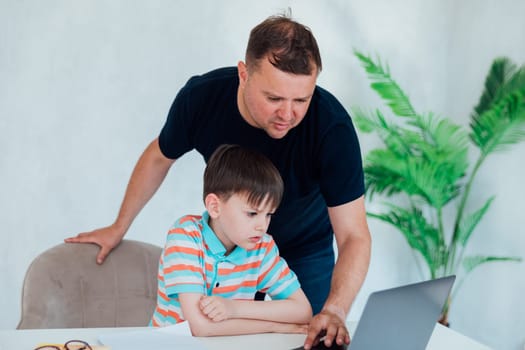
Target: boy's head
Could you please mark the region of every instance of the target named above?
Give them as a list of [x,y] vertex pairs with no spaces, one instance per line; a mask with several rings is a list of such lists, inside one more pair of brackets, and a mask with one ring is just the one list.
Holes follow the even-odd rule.
[[222,145],[217,148],[208,161],[204,174],[204,180],[203,199],[205,200],[208,195],[212,193],[218,196],[223,200],[228,200],[232,195],[237,194],[246,197],[249,204],[255,206],[259,206],[266,203],[277,209],[282,198],[284,185],[281,177],[278,171],[268,158],[257,152],[235,145]]
[[237,246],[248,250],[256,247],[268,228],[271,217],[281,200],[283,192],[283,182],[278,171],[266,157],[256,152],[233,145],[221,145],[212,155],[208,162],[204,175],[204,202],[209,215],[208,223],[225,248],[228,254]]

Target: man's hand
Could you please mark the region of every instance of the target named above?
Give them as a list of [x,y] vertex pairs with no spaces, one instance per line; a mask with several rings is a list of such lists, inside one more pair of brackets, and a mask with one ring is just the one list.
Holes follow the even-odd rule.
[[202,296],[199,302],[199,306],[203,314],[213,321],[218,322],[232,318],[233,301],[228,299],[217,296]]
[[330,347],[334,341],[339,345],[348,344],[350,343],[350,336],[345,323],[345,317],[344,312],[335,308],[336,307],[325,306],[321,312],[314,317],[310,323],[306,339],[304,345],[304,349],[307,350],[311,349],[313,345],[317,345],[320,341],[324,341],[325,347]]
[[76,236],[64,239],[65,243],[93,243],[98,245],[100,249],[97,255],[96,260],[98,264],[102,264],[107,256],[121,241],[124,234],[118,229],[113,225],[106,227],[87,232],[80,233]]

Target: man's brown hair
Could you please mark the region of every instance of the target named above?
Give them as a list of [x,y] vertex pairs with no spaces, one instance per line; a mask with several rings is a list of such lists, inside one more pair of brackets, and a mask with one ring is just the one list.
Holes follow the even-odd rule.
[[246,53],[246,63],[249,69],[257,69],[259,60],[268,57],[270,63],[281,71],[296,74],[307,75],[320,73],[322,65],[319,49],[316,40],[309,28],[299,23],[284,15],[279,15],[270,17],[252,29],[248,42]]

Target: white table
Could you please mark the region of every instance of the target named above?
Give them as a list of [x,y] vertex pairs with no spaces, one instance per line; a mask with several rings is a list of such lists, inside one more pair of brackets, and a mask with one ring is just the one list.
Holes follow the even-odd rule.
[[[98,336],[107,333],[140,330],[145,328],[82,328],[78,329],[50,329],[28,330],[0,330],[0,350],[32,350],[38,343],[62,343],[71,339],[81,339],[93,344],[98,344]],[[268,350],[288,350],[302,345],[306,336],[297,334],[258,334],[256,335],[230,336],[219,337],[199,338],[206,348],[217,350],[246,350]],[[426,350],[449,350],[453,349],[470,350],[490,350],[490,348],[437,323]],[[351,334],[355,330],[356,324],[352,322],[348,324]]]

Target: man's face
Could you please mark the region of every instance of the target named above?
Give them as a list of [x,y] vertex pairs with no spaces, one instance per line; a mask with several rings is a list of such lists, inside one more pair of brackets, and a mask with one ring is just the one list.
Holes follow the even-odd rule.
[[281,71],[273,66],[267,59],[261,59],[257,68],[249,71],[243,62],[239,62],[238,66],[240,83],[237,97],[239,110],[244,119],[252,126],[265,130],[270,137],[277,139],[283,138],[290,130],[301,122],[305,115],[312,97],[316,81],[317,73],[315,72],[310,75],[298,75]]

